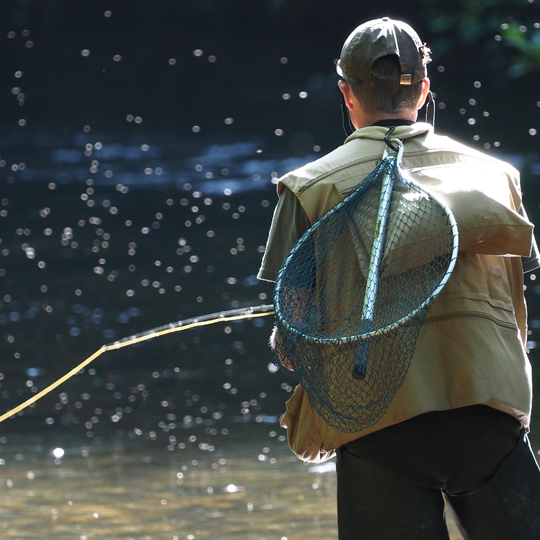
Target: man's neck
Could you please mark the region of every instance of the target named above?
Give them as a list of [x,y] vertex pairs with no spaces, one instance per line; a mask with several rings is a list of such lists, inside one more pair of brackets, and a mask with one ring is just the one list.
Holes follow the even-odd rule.
[[401,110],[394,113],[378,112],[371,114],[364,114],[357,110],[357,114],[355,118],[353,118],[353,123],[357,129],[370,126],[382,121],[393,120],[402,120],[414,123],[417,119],[418,111],[406,110]]
[[399,126],[407,126],[411,125],[416,122],[412,120],[407,120],[399,118],[390,118],[388,119],[380,120],[371,125],[374,126],[386,127]]

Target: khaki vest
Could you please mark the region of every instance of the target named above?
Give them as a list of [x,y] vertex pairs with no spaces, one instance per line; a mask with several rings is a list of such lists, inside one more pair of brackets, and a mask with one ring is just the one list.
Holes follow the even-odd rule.
[[[404,382],[382,419],[374,425],[358,433],[343,433],[326,425],[313,409],[303,388],[297,387],[280,422],[287,429],[290,448],[304,461],[322,461],[333,456],[336,448],[357,438],[424,413],[481,404],[485,404],[513,415],[528,429],[530,419],[532,395],[531,370],[525,347],[527,331],[521,256],[529,256],[531,249],[533,225],[520,214],[521,195],[518,171],[509,165],[444,137],[435,135],[427,124],[418,123],[411,126],[399,126],[391,135],[404,141],[403,171],[450,207],[457,221],[460,241],[460,251],[454,272],[443,291],[431,305],[417,344],[411,365]],[[383,139],[388,129],[381,127],[368,127],[356,131],[335,151],[283,177],[279,182],[296,194],[311,223],[342,198],[374,169],[386,146]]]

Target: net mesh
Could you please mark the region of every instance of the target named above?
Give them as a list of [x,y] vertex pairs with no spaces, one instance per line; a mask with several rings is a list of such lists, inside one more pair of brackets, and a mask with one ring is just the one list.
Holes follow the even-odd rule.
[[[305,389],[314,408],[327,424],[343,432],[356,432],[375,424],[384,414],[406,376],[429,304],[438,293],[449,276],[457,253],[457,229],[451,213],[417,185],[403,178],[395,157],[387,157],[346,197],[321,217],[295,245],[282,267],[276,282],[274,301],[277,318],[275,349],[277,360],[293,372]],[[386,188],[387,216],[380,215]]]

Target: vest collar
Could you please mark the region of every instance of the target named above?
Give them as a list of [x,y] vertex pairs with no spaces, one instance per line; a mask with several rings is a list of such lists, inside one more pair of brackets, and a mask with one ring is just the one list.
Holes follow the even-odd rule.
[[[417,122],[411,125],[405,125],[397,126],[395,130],[392,134],[392,138],[397,138],[401,140],[407,139],[427,134],[433,132],[433,128],[429,123]],[[361,139],[384,140],[384,137],[388,131],[388,127],[374,125],[356,130],[345,140],[345,144],[356,139]]]

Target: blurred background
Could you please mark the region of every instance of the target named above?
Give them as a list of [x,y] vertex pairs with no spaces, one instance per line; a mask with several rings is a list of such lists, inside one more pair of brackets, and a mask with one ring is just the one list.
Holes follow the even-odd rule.
[[[47,386],[107,343],[175,321],[219,311],[271,303],[272,286],[255,280],[276,199],[277,177],[332,150],[344,141],[335,66],[343,41],[360,22],[384,16],[402,19],[414,26],[433,51],[429,72],[437,102],[436,130],[510,162],[521,170],[526,209],[532,221],[538,223],[540,196],[535,185],[540,176],[540,12],[537,0],[388,1],[360,8],[358,2],[309,0],[2,0],[0,12],[0,408],[4,413]],[[302,464],[290,454],[278,419],[296,382],[274,368],[267,342],[273,321],[272,316],[186,331],[102,355],[94,363],[39,402],[0,425],[0,527],[2,538],[109,538],[113,539],[246,538],[259,539],[336,538],[333,462],[319,468]],[[540,287],[534,274],[525,277],[529,307],[531,360],[535,369],[540,345]],[[540,415],[536,406],[530,437],[540,450]]]

